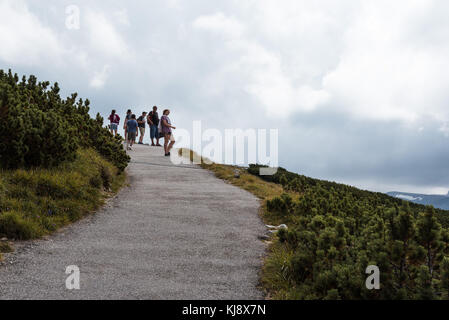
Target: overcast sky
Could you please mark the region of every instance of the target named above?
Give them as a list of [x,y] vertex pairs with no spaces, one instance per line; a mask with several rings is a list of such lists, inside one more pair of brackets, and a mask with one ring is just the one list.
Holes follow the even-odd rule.
[[[204,128],[279,128],[280,166],[309,176],[347,183],[372,190],[437,193],[447,193],[449,186],[449,3],[445,0],[247,0],[206,0],[122,1],[0,0],[0,68],[11,69],[20,74],[34,74],[41,80],[58,81],[65,95],[75,91],[92,102],[92,113],[100,112],[105,117],[113,107],[123,114],[129,106],[137,113],[156,105],[172,109],[172,122],[182,128],[190,128],[193,120],[202,120]],[[66,28],[68,5],[76,5],[80,11],[80,29]]]

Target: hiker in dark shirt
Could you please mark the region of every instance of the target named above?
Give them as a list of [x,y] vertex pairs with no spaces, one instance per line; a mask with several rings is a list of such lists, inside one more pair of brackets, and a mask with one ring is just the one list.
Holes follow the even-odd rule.
[[138,125],[140,133],[139,143],[137,144],[143,144],[143,140],[145,133],[146,125],[146,121],[145,121],[147,114],[147,112],[143,112],[142,114],[137,120]]
[[[158,128],[160,120],[159,117],[157,110],[157,106],[154,106],[152,111],[149,114],[147,118],[148,122],[150,126],[150,134],[151,142],[152,142],[151,146],[157,146],[161,147],[161,146],[159,142],[160,137],[159,136]],[[156,139],[157,144],[154,143],[154,139]]]
[[127,135],[126,149],[129,150],[133,150],[130,148],[134,145],[133,144],[136,139],[138,124],[136,120],[136,116],[133,114],[132,113],[130,120],[128,120],[126,125],[127,131],[128,137]]

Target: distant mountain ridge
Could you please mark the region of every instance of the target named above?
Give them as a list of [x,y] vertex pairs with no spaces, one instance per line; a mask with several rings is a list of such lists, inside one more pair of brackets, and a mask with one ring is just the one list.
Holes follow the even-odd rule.
[[420,204],[427,205],[432,205],[436,208],[445,210],[449,210],[449,193],[446,195],[429,195],[412,193],[400,192],[395,191],[393,192],[388,192],[387,194],[393,197],[409,201]]

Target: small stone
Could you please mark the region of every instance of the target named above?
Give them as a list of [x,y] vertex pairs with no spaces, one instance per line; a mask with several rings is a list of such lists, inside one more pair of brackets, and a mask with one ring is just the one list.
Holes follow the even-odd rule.
[[261,240],[266,241],[270,240],[270,237],[267,235],[262,235],[257,237],[259,238],[257,239]]
[[283,224],[282,224],[278,226],[266,225],[266,228],[271,229],[277,230],[284,229],[288,229],[287,225]]
[[9,240],[5,237],[4,237],[0,239],[0,241],[7,241]]

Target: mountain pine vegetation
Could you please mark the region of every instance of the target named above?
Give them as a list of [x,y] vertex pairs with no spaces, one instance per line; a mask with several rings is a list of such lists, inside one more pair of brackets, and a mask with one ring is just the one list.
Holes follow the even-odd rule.
[[[268,274],[273,270],[280,280],[272,282],[270,289],[275,297],[293,299],[449,299],[449,229],[448,212],[407,202],[384,194],[366,191],[342,184],[309,178],[280,168],[274,176],[260,176],[263,180],[282,186],[283,190],[282,194],[266,201],[266,217],[271,220],[288,224],[289,228],[280,230],[272,250],[278,253],[282,251],[281,260],[274,256],[268,258],[265,270]],[[366,268],[371,265],[379,266],[381,290],[367,290],[365,283],[367,277]],[[247,171],[254,175],[258,174],[260,166],[252,165]]]
[[97,208],[107,196],[116,191],[124,181],[124,171],[130,159],[123,149],[120,137],[113,137],[107,129],[103,127],[103,120],[98,113],[95,119],[89,116],[90,100],[77,99],[76,93],[65,99],[61,98],[58,83],[38,82],[35,76],[23,77],[20,81],[17,74],[0,70],[0,238],[5,237],[12,239],[32,239],[47,234]]
[[[347,185],[310,178],[280,168],[274,176],[259,176],[260,165],[252,165],[248,168],[239,168],[225,165],[203,162],[201,166],[214,172],[216,176],[253,193],[262,200],[261,215],[266,223],[272,225],[286,224],[289,229],[281,229],[271,237],[269,249],[262,272],[261,282],[269,298],[274,299],[324,300],[403,300],[449,299],[449,212],[409,202],[380,193],[361,190]],[[380,290],[370,290],[366,288],[367,266],[376,265],[380,271]],[[193,151],[189,156],[193,160]]]

